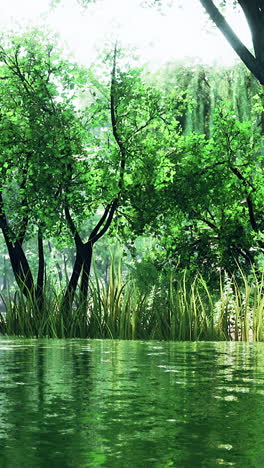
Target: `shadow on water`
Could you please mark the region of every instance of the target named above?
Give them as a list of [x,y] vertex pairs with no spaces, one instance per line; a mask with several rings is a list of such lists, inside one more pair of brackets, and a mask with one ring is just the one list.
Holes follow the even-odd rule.
[[1,339],[0,344],[0,468],[84,468],[88,467],[127,468],[215,467],[219,465],[243,467],[264,467],[263,432],[264,428],[264,345],[247,343],[181,343],[84,340],[15,340]]

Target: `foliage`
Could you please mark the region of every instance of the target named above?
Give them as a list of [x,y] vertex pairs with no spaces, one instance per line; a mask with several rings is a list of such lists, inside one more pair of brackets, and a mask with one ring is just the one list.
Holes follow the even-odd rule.
[[237,264],[241,263],[244,268],[250,269],[252,264],[258,265],[262,257],[262,243],[263,221],[262,209],[263,191],[263,169],[262,136],[256,132],[252,133],[251,123],[239,121],[229,106],[220,106],[215,113],[212,139],[207,140],[203,135],[192,134],[175,138],[175,148],[165,156],[160,158],[158,176],[154,182],[156,188],[148,195],[152,201],[151,213],[144,212],[145,201],[135,203],[131,193],[131,201],[134,211],[130,218],[132,231],[153,233],[161,246],[165,247],[163,261],[167,261],[183,269],[195,267],[204,272],[209,269],[215,272],[222,266],[230,272],[237,270]]
[[[4,84],[0,98],[2,103],[1,173],[2,177],[1,196],[1,223],[16,279],[26,295],[34,288],[34,279],[23,246],[23,241],[38,232],[38,256],[39,262],[37,289],[42,294],[44,275],[44,239],[54,237],[64,242],[68,239],[76,245],[76,257],[66,294],[67,301],[72,301],[80,278],[82,292],[86,298],[93,245],[109,228],[117,209],[126,204],[128,191],[134,191],[135,195],[141,197],[138,186],[157,170],[157,162],[165,147],[170,144],[170,133],[180,133],[178,118],[188,103],[184,93],[171,92],[169,96],[143,82],[140,70],[122,70],[117,67],[117,48],[114,52],[108,78],[99,80],[91,72],[87,72],[66,61],[59,60],[59,52],[41,33],[3,39],[1,51],[2,65],[1,74]],[[76,108],[76,92],[84,87],[92,93],[89,104],[82,112]],[[82,224],[97,214],[100,219],[91,230],[88,241],[82,240],[81,233]]]
[[1,190],[4,206],[4,213],[8,217],[9,231],[17,238],[33,235],[36,226],[41,227],[42,231],[55,232],[60,226],[63,184],[67,184],[76,164],[72,155],[83,153],[82,130],[73,108],[72,95],[76,86],[76,74],[79,73],[76,66],[60,59],[60,52],[46,37],[39,33],[3,39],[1,46],[1,65],[0,74],[2,82],[0,98],[1,102]]
[[161,88],[166,90],[177,89],[187,91],[192,101],[192,105],[183,112],[183,116],[180,120],[184,133],[189,134],[193,132],[204,134],[208,137],[212,136],[212,130],[215,108],[223,102],[229,102],[232,106],[234,112],[240,121],[246,121],[250,120],[263,131],[263,117],[260,107],[256,113],[255,101],[259,99],[262,94],[262,88],[257,82],[250,72],[241,64],[230,67],[213,66],[198,64],[192,60],[184,61],[170,62],[164,66],[157,72],[150,77],[152,83],[158,83]]
[[[7,325],[2,321],[3,331],[12,330],[22,334],[48,336],[97,336],[126,338],[193,339],[229,336],[228,328],[223,328],[227,281],[223,283],[216,327],[213,311],[214,294],[220,271],[226,271],[231,282],[238,326],[252,332],[253,328],[241,321],[242,301],[237,284],[244,285],[247,305],[250,301],[244,275],[254,271],[256,284],[260,281],[263,259],[263,152],[262,143],[263,105],[261,92],[254,99],[255,121],[242,121],[241,117],[252,108],[250,101],[255,84],[249,83],[242,108],[238,94],[226,92],[232,103],[222,104],[218,84],[237,77],[237,83],[248,83],[248,77],[239,70],[224,78],[214,77],[213,92],[207,81],[208,72],[199,68],[190,81],[190,70],[177,70],[182,80],[176,88],[170,84],[163,88],[147,81],[140,69],[132,69],[120,64],[117,45],[99,77],[60,57],[60,52],[50,39],[39,32],[3,38],[0,49],[0,78],[3,85],[0,91],[0,169],[1,177],[0,200],[0,224],[15,276],[24,298],[19,294],[9,298]],[[140,235],[150,236],[153,246],[147,258],[135,263],[126,279],[120,264],[113,259],[107,284],[103,284],[96,273],[89,290],[90,271],[95,243],[108,232],[119,236],[135,255],[135,240]],[[196,118],[186,132],[190,102]],[[192,83],[193,96],[185,89],[187,81]],[[50,287],[52,273],[59,290]],[[193,102],[196,92],[202,94],[201,102]],[[59,254],[55,247],[65,247],[64,255]],[[47,262],[47,249],[53,259]],[[79,103],[85,94],[85,106]],[[243,336],[249,336],[247,331],[242,331]]]

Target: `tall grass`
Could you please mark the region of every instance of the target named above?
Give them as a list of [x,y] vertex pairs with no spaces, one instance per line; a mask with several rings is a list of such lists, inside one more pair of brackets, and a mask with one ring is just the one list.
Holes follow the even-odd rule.
[[219,277],[219,288],[211,292],[202,276],[198,275],[190,281],[185,273],[179,278],[171,274],[164,278],[160,276],[153,284],[146,287],[140,287],[136,279],[122,272],[122,260],[113,258],[111,264],[107,283],[100,279],[95,269],[93,278],[90,283],[90,291],[88,305],[74,303],[70,311],[61,310],[62,296],[55,288],[49,287],[45,290],[43,304],[41,309],[33,298],[26,298],[20,293],[3,298],[6,308],[6,314],[0,314],[0,330],[2,334],[32,337],[71,338],[97,338],[179,340],[223,340],[264,341],[264,298],[263,294],[264,278],[259,279],[254,275],[249,279],[240,271],[240,282],[226,274]]

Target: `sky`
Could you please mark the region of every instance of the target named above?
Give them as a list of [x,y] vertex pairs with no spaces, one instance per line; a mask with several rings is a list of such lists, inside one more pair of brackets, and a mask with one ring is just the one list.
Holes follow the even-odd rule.
[[[76,0],[62,0],[58,7],[51,9],[49,0],[0,0],[0,26],[3,32],[11,28],[16,30],[27,25],[31,26],[38,25],[45,26],[59,33],[63,47],[72,54],[81,64],[90,65],[96,61],[100,50],[109,47],[110,42],[117,40],[125,48],[136,48],[139,63],[148,63],[150,68],[154,69],[169,61],[178,60],[189,58],[199,63],[230,65],[236,60],[236,55],[219,31],[207,19],[201,6],[199,0],[174,1],[174,6],[165,8],[162,15],[157,9],[139,7],[140,0],[98,0],[89,6],[86,10],[82,9]],[[226,14],[232,26],[238,33],[246,45],[250,47],[250,36],[244,17],[231,9]],[[184,7],[179,10],[178,5],[183,2]]]

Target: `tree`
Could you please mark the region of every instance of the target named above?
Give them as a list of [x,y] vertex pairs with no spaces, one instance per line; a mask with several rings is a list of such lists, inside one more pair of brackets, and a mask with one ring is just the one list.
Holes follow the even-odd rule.
[[[1,64],[0,75],[2,85],[0,93],[1,109],[1,137],[0,141],[1,153],[0,224],[5,240],[16,279],[25,296],[32,295],[41,296],[44,282],[44,262],[43,239],[44,233],[52,230],[54,225],[59,225],[59,215],[58,192],[62,180],[61,173],[65,174],[69,169],[69,159],[73,154],[81,151],[81,139],[70,98],[71,88],[74,82],[73,74],[78,69],[74,66],[70,69],[69,64],[59,59],[60,53],[43,34],[27,34],[22,37],[9,37],[2,40],[0,51]],[[36,285],[23,247],[24,238],[32,236],[37,230],[39,264]]]
[[78,282],[80,279],[80,294],[81,302],[85,304],[87,299],[89,277],[94,245],[106,232],[109,228],[116,214],[118,224],[122,225],[123,210],[129,202],[128,193],[133,192],[138,199],[142,199],[142,188],[145,181],[151,186],[149,175],[154,176],[157,161],[170,140],[169,132],[178,132],[179,126],[178,118],[187,104],[185,94],[172,92],[170,96],[166,97],[158,90],[145,84],[142,80],[140,70],[130,70],[122,71],[117,65],[117,48],[115,47],[113,55],[113,63],[110,82],[105,84],[96,83],[99,94],[94,103],[90,104],[87,110],[87,120],[91,121],[93,116],[97,116],[92,125],[92,132],[90,144],[97,148],[97,154],[95,160],[95,170],[101,174],[100,184],[100,203],[97,208],[104,206],[104,211],[98,222],[89,234],[87,241],[83,241],[67,206],[65,210],[65,215],[76,246],[76,258],[72,274],[66,291],[64,300],[67,304],[71,303],[75,294]]
[[[60,60],[58,54],[49,41],[28,35],[22,38],[13,38],[10,44],[1,45],[1,78],[4,84],[0,95],[2,107],[1,131],[1,225],[14,273],[20,288],[26,296],[35,296],[43,301],[43,289],[45,278],[45,256],[43,240],[53,238],[66,239],[69,244],[75,243],[76,256],[72,272],[64,294],[63,308],[67,313],[76,295],[78,284],[80,288],[80,302],[85,305],[87,299],[89,278],[94,244],[107,232],[115,216],[123,217],[122,207],[128,203],[127,193],[131,189],[140,198],[142,185],[156,169],[156,163],[170,143],[170,135],[179,132],[178,118],[186,105],[184,93],[173,93],[166,97],[158,90],[145,84],[138,69],[122,71],[117,67],[117,49],[114,50],[110,80],[99,80],[90,72],[84,72],[68,62]],[[24,240],[36,234],[38,238],[38,273],[35,281],[23,246]],[[89,105],[82,111],[75,108],[73,100],[78,86],[82,88],[84,83],[90,95]],[[87,239],[83,238],[82,225],[89,219],[93,222],[96,218]]]
[[255,105],[257,98],[261,93],[262,88],[250,71],[246,69],[242,63],[231,67],[215,66],[195,64],[192,60],[172,62],[168,63],[155,73],[151,75],[151,83],[157,83],[162,88],[168,92],[175,88],[187,91],[192,99],[192,104],[184,113],[181,120],[181,125],[186,136],[192,132],[196,132],[210,137],[212,132],[212,125],[215,109],[221,102],[229,102],[238,118],[241,121],[255,120],[257,126],[261,127],[263,132],[263,114],[255,112]]
[[262,140],[257,131],[252,132],[252,122],[239,122],[230,107],[220,106],[215,115],[212,137],[208,139],[195,133],[188,135],[174,138],[174,149],[166,154],[155,179],[152,200],[152,210],[148,217],[141,215],[146,204],[143,199],[141,205],[132,203],[135,194],[131,193],[131,204],[138,215],[131,218],[132,230],[138,229],[137,234],[147,233],[155,236],[161,249],[159,262],[172,264],[180,269],[198,270],[208,276],[208,272],[216,272],[219,267],[224,268],[231,273],[237,270],[238,265],[249,271],[253,264],[258,269],[261,265],[264,249],[263,237],[264,221],[262,210],[263,200],[263,157],[261,149]]
[[230,26],[212,0],[200,0],[201,3],[210,17],[226,38],[234,50],[246,66],[253,74],[260,83],[264,86],[264,4],[263,0],[238,0],[234,2],[234,6],[239,5],[242,9],[248,23],[251,32],[254,51],[254,56],[242,42]]

